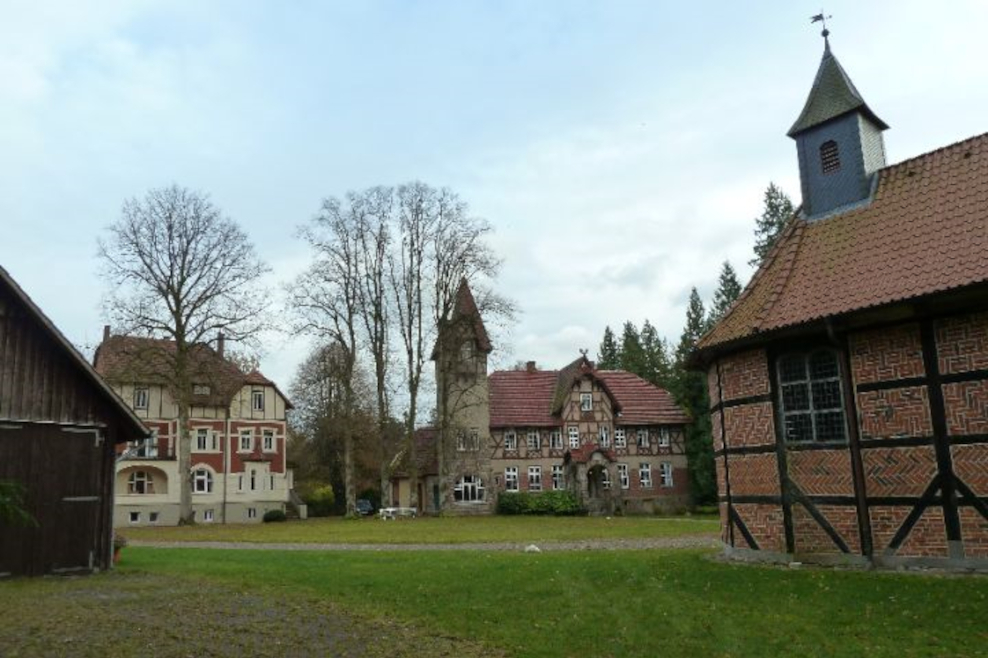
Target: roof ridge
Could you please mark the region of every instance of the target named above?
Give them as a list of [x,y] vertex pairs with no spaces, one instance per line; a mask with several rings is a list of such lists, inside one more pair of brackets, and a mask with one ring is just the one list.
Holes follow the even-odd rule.
[[878,173],[883,174],[887,172],[891,173],[891,170],[900,168],[919,160],[927,158],[936,154],[955,149],[967,143],[982,139],[988,138],[988,132],[984,132],[952,143],[911,157],[896,163],[888,165],[878,170]]

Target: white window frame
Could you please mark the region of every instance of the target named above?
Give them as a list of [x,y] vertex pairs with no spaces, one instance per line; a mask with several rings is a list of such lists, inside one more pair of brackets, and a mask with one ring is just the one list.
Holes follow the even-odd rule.
[[505,430],[504,437],[504,451],[510,451],[512,452],[517,451],[517,435],[514,429]]
[[509,466],[504,469],[505,487],[505,491],[515,492],[520,491],[518,475],[518,468],[514,466]]
[[580,447],[580,441],[579,430],[578,426],[571,425],[567,428],[568,434],[568,444],[571,449],[576,449]]
[[647,428],[638,428],[636,432],[636,444],[639,449],[650,449],[650,441],[649,432]]
[[[252,452],[254,446],[253,435],[253,429],[242,429],[239,431],[238,452],[245,453]],[[246,444],[244,443],[246,438]]]
[[591,412],[593,409],[593,398],[592,393],[580,393],[580,408],[581,412]]
[[[151,473],[144,470],[133,470],[128,478],[128,494],[133,495],[149,495],[154,494],[154,481]],[[136,490],[140,487],[140,491]]]
[[660,482],[662,487],[669,488],[674,487],[673,472],[673,465],[669,462],[660,462]]
[[196,428],[196,452],[205,452],[209,451],[210,437],[210,432],[209,428]]
[[614,447],[617,449],[627,449],[626,435],[626,431],[624,427],[615,428],[614,441]]
[[134,397],[133,401],[135,410],[147,410],[149,407],[149,389],[146,387],[135,387],[134,392]]
[[257,509],[254,507],[248,507],[246,511],[247,513],[247,519],[256,519],[257,517]]
[[206,509],[203,513],[203,517],[202,521],[208,523],[214,522],[214,509]]
[[133,524],[137,524],[141,522],[141,511],[129,511],[129,523]]
[[617,466],[621,489],[626,490],[630,488],[630,478],[628,464],[624,463],[618,463]]
[[563,446],[562,431],[559,429],[553,429],[550,434],[550,450],[562,450]]
[[258,480],[257,475],[257,469],[251,468],[249,471],[249,487],[251,491],[257,491]]
[[275,452],[277,444],[274,430],[268,429],[264,429],[262,432],[262,448],[264,452]]
[[214,480],[212,472],[208,469],[204,468],[198,468],[193,471],[193,481],[192,494],[210,494],[213,490]]
[[609,427],[606,425],[601,425],[599,429],[599,443],[601,447],[606,448],[610,448],[610,438]]
[[252,411],[257,411],[264,412],[265,397],[263,389],[252,389],[251,394],[251,407]]
[[211,391],[211,387],[207,384],[193,384],[193,395],[210,395]]
[[553,490],[561,490],[565,488],[564,475],[564,467],[561,465],[553,465],[551,472],[552,486]]
[[542,491],[542,470],[541,466],[528,466],[528,491]]
[[661,447],[669,447],[671,443],[671,432],[669,428],[665,427],[660,427],[658,430],[658,445]]
[[647,462],[641,462],[639,465],[639,475],[640,487],[643,489],[652,489],[651,464]]
[[601,480],[602,488],[606,490],[611,488],[611,483],[609,471],[606,467],[601,470],[602,476]]
[[481,477],[474,475],[463,475],[456,483],[454,487],[454,501],[459,503],[476,504],[484,503],[485,497],[485,489]]
[[530,451],[541,451],[541,436],[538,430],[530,430],[527,434],[527,449]]

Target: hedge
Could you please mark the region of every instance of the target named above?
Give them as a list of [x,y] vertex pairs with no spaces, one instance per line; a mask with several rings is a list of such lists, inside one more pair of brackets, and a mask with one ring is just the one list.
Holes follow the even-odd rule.
[[550,515],[565,516],[582,515],[587,513],[573,493],[568,491],[550,491],[538,493],[518,492],[503,492],[499,494],[497,504],[497,513],[507,515],[518,515],[522,514],[535,515]]

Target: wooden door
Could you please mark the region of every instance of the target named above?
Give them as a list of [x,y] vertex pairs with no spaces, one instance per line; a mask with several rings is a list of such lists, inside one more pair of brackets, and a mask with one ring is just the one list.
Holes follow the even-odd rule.
[[95,429],[79,429],[29,424],[0,424],[0,479],[17,481],[25,488],[25,506],[38,524],[34,527],[4,528],[0,542],[0,573],[32,575],[89,571],[100,563],[98,534],[103,531],[102,512],[103,456],[102,435]]

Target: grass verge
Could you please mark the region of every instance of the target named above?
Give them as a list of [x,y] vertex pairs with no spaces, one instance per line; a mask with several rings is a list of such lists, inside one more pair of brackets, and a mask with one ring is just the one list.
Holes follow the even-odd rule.
[[717,534],[719,526],[718,518],[709,516],[664,518],[652,517],[558,517],[494,516],[447,518],[425,517],[412,520],[384,521],[374,518],[355,520],[328,518],[265,524],[231,525],[200,524],[195,526],[125,528],[120,530],[128,539],[158,541],[221,541],[263,543],[319,543],[416,544],[431,543],[442,544],[506,542],[510,543],[607,539],[633,539],[705,534]]
[[289,599],[300,596],[333,602],[358,614],[405,621],[424,633],[476,641],[523,657],[604,656],[859,656],[899,658],[906,656],[988,656],[988,578],[818,570],[793,570],[720,563],[701,551],[623,551],[526,554],[473,551],[360,552],[165,550],[129,548],[123,573],[201,578],[238,591],[254,591]]

